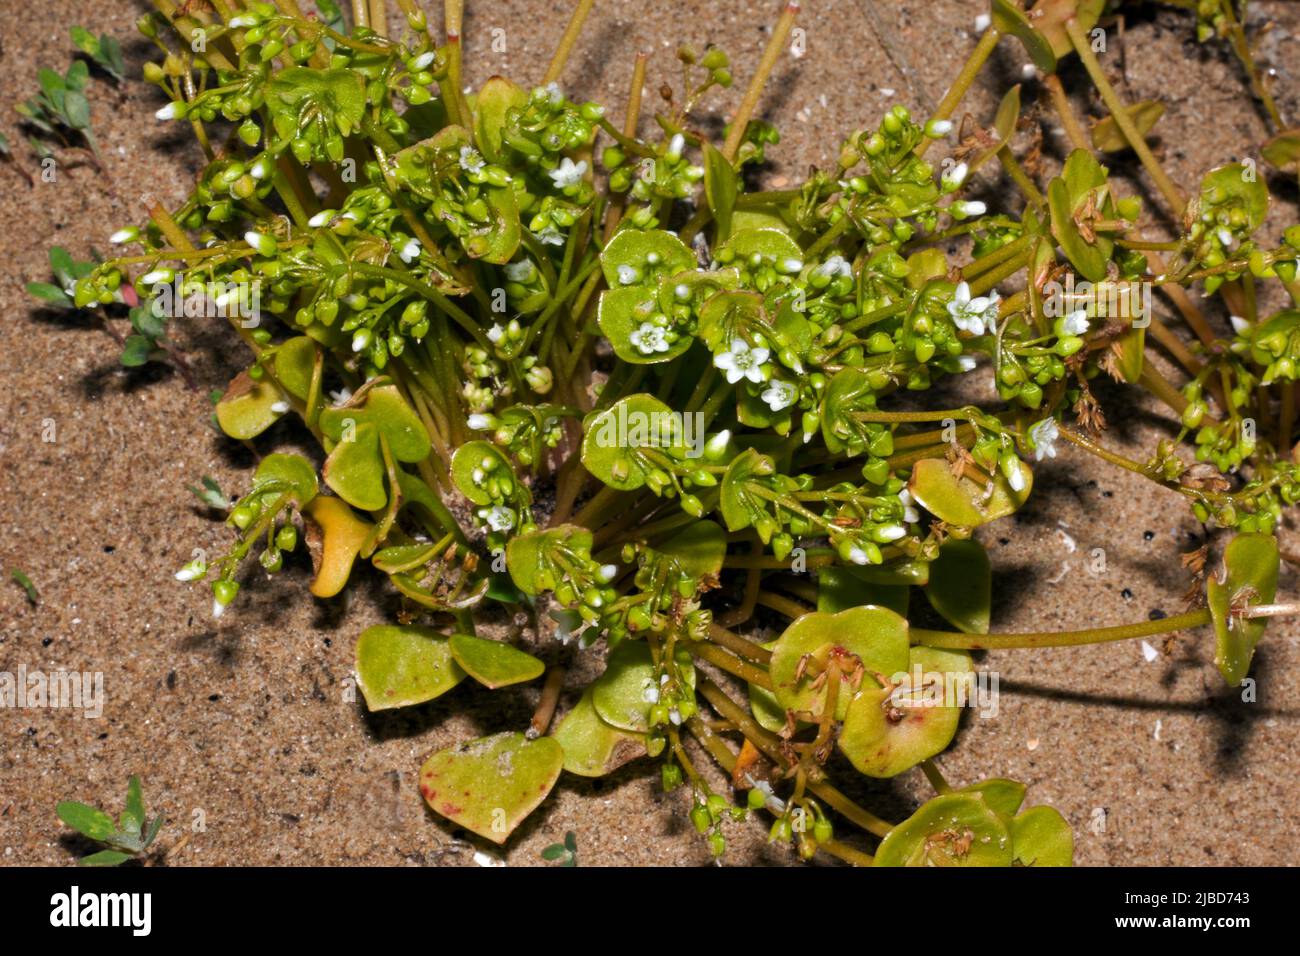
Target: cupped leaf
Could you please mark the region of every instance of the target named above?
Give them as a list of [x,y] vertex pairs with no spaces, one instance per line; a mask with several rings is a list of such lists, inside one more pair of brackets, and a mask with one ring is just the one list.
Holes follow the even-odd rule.
[[[466,443],[457,449],[452,458],[451,475],[458,489],[468,500],[477,505],[488,505],[494,500],[493,489],[503,493],[496,497],[501,497],[513,487],[514,481],[513,470],[502,452],[492,443],[480,439]],[[502,482],[506,483],[503,489]]]
[[1012,488],[1000,471],[992,480],[992,490],[986,495],[986,483],[977,481],[969,474],[957,479],[945,459],[924,459],[915,463],[908,487],[911,494],[924,509],[951,525],[973,528],[1013,513],[1023,505],[1032,490],[1032,470],[1022,461],[1019,465],[1023,487],[1018,491]]
[[230,383],[217,404],[215,412],[218,423],[225,434],[238,440],[245,441],[255,438],[277,421],[287,410],[283,394],[275,385],[265,378],[254,381],[246,371],[238,374]]
[[359,637],[356,648],[356,669],[358,684],[369,710],[375,711],[419,704],[440,696],[453,688],[464,679],[465,673],[454,659],[447,636],[427,627],[378,625],[367,629]]
[[891,682],[887,687],[864,687],[848,707],[838,744],[855,768],[866,775],[881,778],[893,777],[940,753],[949,745],[958,727],[962,708],[956,704],[972,687],[966,680],[973,670],[969,655],[963,651],[950,651],[924,647],[912,647],[908,672],[883,675]]
[[523,733],[505,732],[460,744],[432,755],[420,770],[420,790],[430,808],[462,827],[498,844],[503,844],[516,827],[546,798],[556,782],[563,767],[564,753],[560,744],[551,736],[529,740]]
[[1059,812],[1048,806],[1035,806],[1013,818],[1009,824],[1015,865],[1066,867],[1073,865],[1073,836],[1069,824]]
[[475,124],[477,145],[485,158],[491,163],[501,163],[503,156],[502,144],[503,138],[502,133],[510,110],[527,105],[528,93],[510,80],[501,76],[491,76],[477,94]]
[[1232,613],[1247,605],[1271,603],[1275,599],[1279,569],[1279,554],[1276,538],[1266,534],[1237,534],[1225,549],[1222,569],[1207,578],[1207,600],[1216,637],[1215,664],[1230,686],[1238,686],[1245,678],[1249,670],[1254,651],[1266,628],[1267,618],[1248,619]]
[[938,558],[931,563],[929,581],[925,593],[935,611],[964,633],[975,634],[987,634],[989,627],[991,600],[991,567],[987,553],[981,544],[973,539],[948,538],[942,545]]
[[1267,219],[1269,200],[1268,188],[1263,179],[1242,163],[1233,163],[1214,168],[1202,179],[1199,200],[1202,207],[1213,207],[1226,212],[1236,213],[1245,220],[1239,224],[1234,221],[1234,228],[1247,235],[1253,233]]
[[676,337],[670,342],[663,336],[668,326],[655,290],[643,284],[619,288],[613,288],[602,293],[598,304],[597,323],[620,359],[633,364],[659,364],[676,358],[686,351],[694,341],[692,335],[675,333]]
[[[908,667],[908,625],[906,620],[886,607],[854,607],[837,613],[812,612],[796,619],[777,640],[769,668],[775,698],[782,709],[816,717],[823,715],[828,688],[827,681],[817,679],[834,656],[838,661],[841,674],[834,716],[842,721],[848,711],[856,677],[860,677],[863,685],[874,684],[874,675],[890,676]],[[860,662],[862,673],[854,674]]]
[[[650,730],[649,713],[654,701],[658,699],[660,685],[650,648],[644,641],[623,641],[609,653],[605,672],[592,685],[593,705],[600,718],[617,729],[635,733],[646,733]],[[675,660],[678,673],[689,688],[695,687],[695,670],[689,653],[679,647]]]
[[360,127],[365,111],[366,97],[363,77],[355,71],[343,68],[320,70],[303,67],[291,67],[277,71],[267,87],[267,104],[278,134],[285,139],[290,139],[297,134],[301,118],[310,113],[319,116],[336,128],[341,135],[348,136]]
[[553,528],[530,532],[511,538],[506,549],[507,568],[515,584],[528,595],[536,596],[555,587],[565,574],[561,561],[566,551],[589,555],[593,537],[588,529],[575,525],[563,525]]
[[355,558],[365,544],[373,527],[370,522],[360,519],[344,501],[336,497],[316,496],[303,510],[308,519],[308,542],[315,573],[310,590],[315,597],[325,598],[337,595],[347,583]]
[[649,394],[636,394],[620,400],[608,409],[590,416],[584,424],[585,433],[581,453],[582,463],[592,475],[613,489],[624,491],[636,490],[645,484],[647,467],[641,449],[656,449],[676,457],[682,456],[686,449],[684,419],[660,400]]
[[878,847],[874,861],[876,866],[1008,866],[1013,863],[1012,843],[1008,829],[993,810],[977,794],[955,793],[935,797],[919,808],[915,814],[892,829]]
[[477,681],[490,689],[531,681],[542,674],[546,668],[543,662],[532,655],[503,642],[458,633],[451,636],[449,644],[452,655],[463,670]]
[[1005,778],[990,778],[962,788],[959,792],[978,794],[1000,816],[1008,820],[1017,813],[1023,802],[1027,788],[1023,783]]
[[697,264],[695,255],[675,234],[660,229],[640,230],[624,227],[606,245],[601,255],[601,268],[610,289],[643,284],[654,289],[660,276],[676,274],[694,268]]
[[564,718],[552,735],[564,750],[564,769],[579,776],[599,778],[646,754],[644,736],[615,728],[601,719],[594,706],[592,689],[588,688],[583,694],[579,702]]
[[299,508],[304,507],[316,497],[319,489],[315,468],[303,457],[295,454],[271,453],[261,460],[254,476],[253,491],[282,491],[288,493]]

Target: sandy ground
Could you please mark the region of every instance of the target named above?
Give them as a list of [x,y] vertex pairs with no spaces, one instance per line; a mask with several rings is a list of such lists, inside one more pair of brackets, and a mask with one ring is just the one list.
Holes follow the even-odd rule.
[[[310,601],[303,567],[251,589],[218,625],[209,618],[206,590],[179,586],[171,577],[195,547],[222,548],[228,539],[185,489],[206,473],[230,491],[245,487],[251,456],[207,427],[209,389],[223,386],[243,358],[232,334],[193,322],[178,330],[199,387],[191,390],[176,374],[122,371],[108,334],[33,308],[22,283],[47,278],[45,249],[58,242],[84,258],[117,226],[142,219],[146,194],[177,202],[200,163],[187,140],[151,119],[162,98],[139,81],[117,88],[97,77],[90,92],[106,173],[63,151],[55,182],[29,185],[9,166],[0,164],[0,314],[8,346],[0,351],[0,669],[102,671],[107,699],[99,720],[62,710],[0,710],[0,860],[9,864],[68,864],[74,849],[52,809],[70,796],[119,808],[128,774],[143,774],[148,802],[167,814],[163,845],[190,838],[169,864],[471,864],[464,836],[425,809],[413,783],[428,753],[471,735],[520,726],[536,691],[490,697],[466,686],[435,702],[389,718],[372,718],[346,693],[355,637],[393,606],[372,577],[360,580],[350,603]],[[1245,704],[1217,678],[1208,633],[1185,635],[1150,663],[1136,644],[987,655],[982,665],[1001,673],[1002,705],[995,718],[969,717],[942,767],[955,784],[1003,774],[1030,784],[1030,801],[1056,805],[1074,825],[1080,864],[1258,864],[1295,862],[1300,851],[1300,808],[1295,800],[1300,683],[1300,628],[1273,624],[1254,666],[1259,701]],[[1199,529],[1174,496],[1068,449],[1038,472],[1043,493],[1018,517],[981,533],[995,560],[995,626],[1009,631],[1122,623],[1180,610],[1186,579],[1177,562]],[[793,176],[832,157],[838,138],[900,100],[918,109],[937,101],[973,44],[973,18],[985,5],[949,0],[874,3],[829,0],[805,4],[806,55],[783,58],[762,109],[784,132],[771,177]],[[1147,10],[1128,21],[1124,93],[1130,100],[1160,95],[1170,104],[1157,138],[1168,169],[1185,184],[1216,164],[1256,155],[1264,128],[1224,47],[1198,48],[1188,16]],[[598,783],[567,778],[508,844],[511,865],[539,864],[542,847],[575,830],[582,864],[705,864],[709,855],[688,824],[686,794],[660,795],[655,768],[642,762]],[[567,88],[620,109],[634,52],[650,51],[649,89],[677,78],[671,51],[679,41],[722,43],[743,83],[759,56],[777,3],[730,0],[655,4],[602,0],[565,78]],[[11,2],[0,21],[0,103],[31,95],[38,66],[65,67],[72,52],[66,26],[78,22],[121,38],[137,73],[144,51],[131,26],[139,10],[127,0]],[[465,38],[472,84],[500,71],[526,83],[539,78],[568,16],[534,0],[491,5],[471,2]],[[1300,9],[1261,1],[1258,14],[1280,21],[1264,50],[1278,70],[1277,91],[1284,114],[1297,117]],[[1106,392],[1111,442],[1139,453],[1167,429],[1154,406],[1114,387]],[[918,773],[855,790],[884,816],[900,819],[924,789]],[[997,93],[1021,68],[1021,53],[1004,42],[994,76],[966,102],[974,118],[990,121]],[[789,862],[785,852],[766,847],[764,827],[732,826],[730,862]],[[1271,234],[1295,218],[1295,184],[1275,182]],[[7,576],[15,566],[30,574],[42,598],[33,608]],[[1122,64],[1113,30],[1104,65],[1118,80]],[[1086,89],[1076,63],[1066,72],[1071,90]],[[1105,572],[1087,570],[1096,548],[1105,549]],[[893,57],[882,51],[876,28],[893,36]],[[20,145],[11,112],[0,128]],[[31,171],[36,161],[18,144],[19,160]],[[497,27],[506,51],[489,47]]]

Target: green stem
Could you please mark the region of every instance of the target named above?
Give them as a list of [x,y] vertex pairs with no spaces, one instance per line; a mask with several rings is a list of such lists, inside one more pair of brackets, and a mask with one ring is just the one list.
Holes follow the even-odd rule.
[[1201,609],[1162,619],[1109,627],[1059,632],[1033,632],[1006,634],[967,634],[917,629],[910,630],[913,644],[936,648],[969,650],[1077,646],[1140,638],[1199,627],[1212,622],[1209,609]]

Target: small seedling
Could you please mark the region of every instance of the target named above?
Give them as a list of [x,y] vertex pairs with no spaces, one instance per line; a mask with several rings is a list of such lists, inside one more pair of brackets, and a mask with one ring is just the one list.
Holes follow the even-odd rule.
[[84,27],[74,25],[71,29],[71,37],[75,45],[94,63],[111,76],[116,82],[121,83],[125,78],[125,69],[120,43],[113,37],[107,34],[102,34],[97,37]]
[[542,858],[549,862],[562,861],[561,865],[567,867],[577,867],[577,846],[575,833],[567,830],[563,842],[552,844],[544,848],[541,853]]
[[56,813],[65,824],[89,839],[104,845],[104,849],[78,860],[80,866],[113,866],[145,856],[158,834],[164,818],[160,813],[150,822],[147,818],[139,778],[133,775],[129,780],[125,807],[117,823],[107,812],[76,801],[64,801],[57,804]]
[[39,603],[40,597],[37,588],[28,575],[22,570],[16,568],[11,571],[11,578],[24,590],[26,598],[31,605],[35,606]]

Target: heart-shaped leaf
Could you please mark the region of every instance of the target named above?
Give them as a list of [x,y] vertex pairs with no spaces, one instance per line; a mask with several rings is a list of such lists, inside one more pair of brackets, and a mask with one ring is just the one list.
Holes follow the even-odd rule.
[[1013,860],[1012,843],[1008,829],[979,795],[955,793],[936,797],[924,804],[915,814],[892,829],[878,847],[874,861],[876,866],[1010,866]]
[[304,514],[311,519],[308,524],[308,542],[315,572],[309,591],[317,597],[327,598],[338,594],[347,583],[354,560],[368,538],[373,526],[368,522],[358,518],[348,505],[339,498],[318,495],[304,509]]
[[564,770],[585,777],[600,777],[612,772],[630,761],[646,755],[644,736],[615,728],[601,719],[593,704],[593,691],[588,687],[578,703],[562,720],[553,735],[564,751]]
[[[840,661],[841,681],[837,694],[834,718],[844,720],[853,692],[850,678],[859,661],[865,672],[863,684],[872,682],[872,675],[883,674],[886,678],[908,667],[908,623],[900,615],[881,607],[857,607],[836,613],[813,612],[799,617],[785,630],[774,647],[769,669],[775,697],[781,708],[816,717],[822,715],[828,688],[825,681],[818,682],[816,678],[826,667],[833,656]],[[806,656],[811,661],[800,666]]]
[[865,686],[848,707],[838,745],[857,769],[868,776],[884,778],[893,777],[940,753],[948,746],[956,732],[962,710],[961,706],[945,706],[945,702],[960,700],[970,686],[962,683],[973,669],[967,652],[913,646],[907,674],[884,674],[895,686],[883,688]]
[[973,539],[948,538],[942,545],[938,558],[931,563],[929,583],[924,591],[933,608],[950,623],[966,634],[988,634],[991,602],[991,568],[987,553],[981,544]]
[[545,666],[541,660],[506,643],[458,633],[450,637],[450,651],[461,668],[478,682],[491,689],[534,680],[544,672]]
[[363,397],[358,395],[359,404],[325,409],[319,419],[321,431],[332,444],[323,472],[326,484],[352,505],[370,511],[380,510],[388,504],[388,493],[384,483],[387,470],[382,454],[381,435],[395,461],[413,463],[427,458],[431,449],[429,436],[418,416],[406,403],[394,385],[380,385],[366,390]]
[[1073,865],[1073,836],[1069,824],[1058,811],[1048,806],[1035,806],[1015,817],[1008,823],[1012,841],[1015,865],[1067,867]]
[[378,511],[388,504],[388,495],[385,483],[387,471],[382,455],[379,429],[371,422],[360,422],[350,431],[345,431],[343,439],[336,444],[325,462],[323,473],[327,485],[352,506],[369,511]]
[[958,480],[945,459],[923,459],[914,464],[908,487],[915,500],[930,513],[951,525],[973,528],[1013,513],[1023,505],[1032,490],[1032,471],[1023,461],[1019,464],[1023,486],[1020,491],[1014,491],[1000,472],[992,479],[992,491],[986,496],[986,485],[977,481],[968,474]]
[[1263,604],[1271,603],[1275,599],[1279,569],[1279,556],[1276,538],[1266,534],[1237,534],[1226,547],[1220,572],[1207,577],[1207,602],[1212,618],[1216,639],[1216,665],[1230,686],[1239,686],[1248,673],[1254,651],[1266,628],[1267,618],[1249,619],[1232,615],[1234,603]]
[[[594,709],[603,721],[618,729],[635,733],[646,733],[650,730],[649,713],[660,687],[650,648],[644,641],[623,641],[609,653],[605,672],[592,685]],[[689,653],[679,647],[676,657],[676,666],[682,679],[691,690],[695,685],[695,670]]]
[[427,627],[378,625],[367,629],[359,637],[356,648],[356,668],[358,683],[369,710],[375,711],[413,705],[434,699],[449,691],[464,679],[465,674],[454,659],[447,636]]
[[551,736],[528,740],[523,733],[505,732],[460,744],[432,755],[420,770],[420,790],[429,806],[437,813],[481,836],[502,845],[512,832],[547,796],[556,782],[563,767],[564,755],[561,745]]

